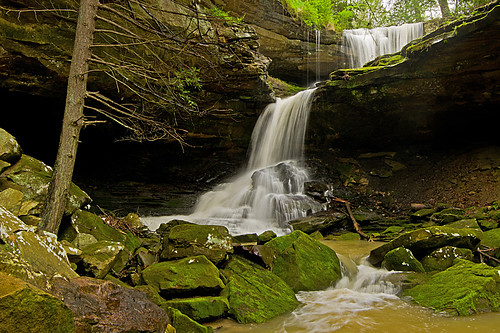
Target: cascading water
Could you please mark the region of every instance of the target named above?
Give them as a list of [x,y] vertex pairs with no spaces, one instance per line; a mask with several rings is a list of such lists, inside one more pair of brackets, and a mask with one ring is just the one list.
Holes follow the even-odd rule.
[[406,24],[399,26],[382,27],[371,29],[362,29],[344,30],[343,37],[344,52],[348,57],[347,65],[351,68],[358,68],[370,61],[381,55],[388,54],[400,51],[406,44],[413,40],[422,36],[424,32],[423,23],[415,23],[411,24]]
[[[303,146],[310,106],[315,90],[311,89],[268,105],[256,123],[252,136],[249,161],[246,170],[228,183],[220,185],[213,190],[201,196],[196,205],[193,214],[181,218],[201,224],[225,225],[233,235],[248,233],[259,233],[271,229],[278,234],[288,233],[289,229],[286,222],[304,216],[308,213],[320,210],[322,206],[303,194],[304,182],[308,180],[308,174],[302,164],[303,156]],[[155,229],[161,224],[178,217],[151,217],[142,219],[150,228]]]

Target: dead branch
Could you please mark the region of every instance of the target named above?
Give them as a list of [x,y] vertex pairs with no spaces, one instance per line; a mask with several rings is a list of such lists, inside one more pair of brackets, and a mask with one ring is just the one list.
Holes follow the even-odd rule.
[[358,223],[355,218],[351,209],[350,204],[348,201],[338,198],[335,197],[330,199],[333,201],[343,203],[345,206],[349,216],[353,224],[353,226],[355,230],[363,239],[370,240],[370,237],[363,232],[361,230]]

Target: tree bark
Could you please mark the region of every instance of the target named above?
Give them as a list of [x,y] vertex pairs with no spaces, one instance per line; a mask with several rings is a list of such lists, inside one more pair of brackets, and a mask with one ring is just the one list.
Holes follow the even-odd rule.
[[57,233],[65,210],[72,178],[80,132],[84,122],[83,108],[86,91],[88,64],[91,54],[91,49],[99,0],[81,0],[80,5],[70,71],[68,81],[66,101],[59,146],[51,182],[49,188],[48,198],[43,211],[40,229],[55,233]]
[[449,8],[448,1],[446,0],[438,0],[438,1],[442,15],[443,18],[450,17],[451,15],[450,9]]

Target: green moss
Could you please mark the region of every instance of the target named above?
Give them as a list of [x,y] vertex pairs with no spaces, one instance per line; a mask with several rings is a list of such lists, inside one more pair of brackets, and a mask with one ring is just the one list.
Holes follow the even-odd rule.
[[81,210],[77,210],[71,217],[71,221],[73,226],[78,233],[84,233],[93,235],[98,241],[103,240],[125,243],[127,237],[119,231],[106,224],[102,219],[102,218],[90,212]]
[[354,233],[350,232],[352,233],[346,233],[342,234],[337,237],[336,236],[336,240],[360,240],[360,235],[358,233]]
[[424,257],[421,261],[426,271],[442,271],[452,266],[456,259],[463,259],[472,261],[473,257],[473,252],[469,249],[463,249],[455,247],[449,246],[444,247],[434,251],[430,254]]
[[500,248],[500,229],[496,228],[498,229],[494,229],[484,232],[482,236],[481,245],[483,245],[492,248]]
[[263,254],[264,261],[269,267],[273,273],[277,275],[287,283],[294,291],[307,290],[319,290],[327,288],[331,286],[341,277],[339,260],[335,252],[327,246],[315,240],[303,232],[298,230],[288,235],[275,238],[263,246],[271,250]]
[[403,247],[400,247],[395,249],[388,252],[385,256],[381,266],[389,270],[404,271],[408,271],[423,272],[425,271],[422,265],[413,255],[411,251]]
[[164,306],[175,308],[192,319],[199,322],[204,322],[222,317],[226,314],[229,308],[229,304],[227,298],[223,297],[212,297],[198,297],[183,299],[175,299],[169,300],[164,303]]
[[299,303],[296,298],[293,290],[282,280],[279,277],[246,259],[234,255],[222,272],[228,280],[226,287],[221,294],[229,299],[229,312],[239,323],[261,323],[282,314],[292,311]]
[[466,260],[458,260],[456,264],[444,271],[433,275],[427,282],[410,289],[405,292],[406,296],[411,296],[419,305],[452,314],[464,316],[480,312],[497,311],[500,305],[500,277],[497,269],[490,267],[485,264],[475,264]]
[[197,333],[209,333],[213,332],[213,329],[209,327],[206,327],[198,323],[187,316],[180,311],[174,308],[167,308],[167,313],[171,321],[171,325],[176,329],[176,332]]
[[178,260],[163,262],[154,264],[148,267],[142,272],[142,276],[145,282],[163,295],[183,295],[187,294],[191,296],[198,295],[217,295],[225,285],[219,277],[219,271],[215,265],[204,256],[195,256],[197,257],[186,258]]

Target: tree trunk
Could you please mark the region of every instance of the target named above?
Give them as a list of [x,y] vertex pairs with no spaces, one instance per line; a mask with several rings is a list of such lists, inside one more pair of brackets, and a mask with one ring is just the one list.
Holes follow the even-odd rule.
[[49,192],[42,216],[40,229],[57,234],[66,205],[72,178],[80,132],[84,123],[83,112],[87,80],[88,64],[91,54],[91,48],[99,0],[81,0],[80,5],[73,52],[68,82],[66,101],[60,141],[52,179],[49,188]]
[[451,15],[447,0],[438,0],[439,5],[441,10],[442,16],[443,18],[450,17]]

